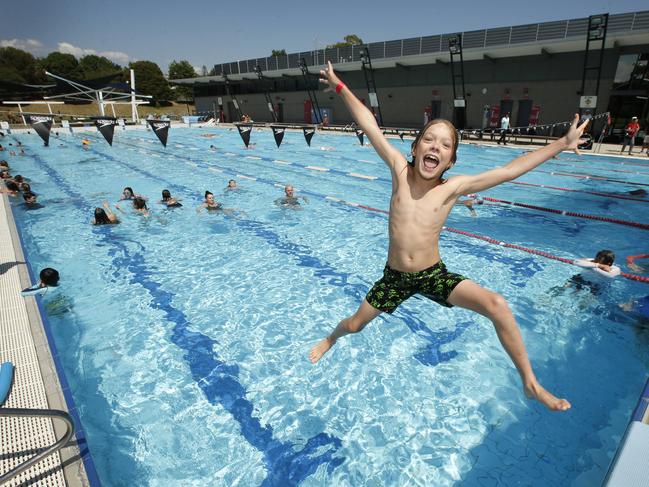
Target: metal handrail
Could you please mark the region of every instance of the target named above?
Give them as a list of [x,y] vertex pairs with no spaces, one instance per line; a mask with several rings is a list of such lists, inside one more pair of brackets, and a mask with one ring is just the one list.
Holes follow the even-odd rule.
[[[377,42],[361,45],[327,49],[318,49],[310,51],[218,64],[214,65],[214,75],[254,73],[254,69],[258,64],[265,71],[299,68],[299,62],[303,57],[308,66],[322,66],[329,60],[333,64],[359,61],[362,49],[369,48],[372,59],[396,58],[404,56],[447,52],[448,37],[458,35],[454,33]],[[585,36],[588,25],[588,18],[566,20],[462,32],[463,48],[487,48],[497,46],[509,46],[523,43],[565,39]],[[649,10],[630,13],[609,15],[609,32],[649,30]]]
[[58,410],[11,408],[0,408],[0,416],[7,417],[45,417],[53,419],[62,419],[66,424],[66,433],[58,440],[50,446],[38,454],[22,463],[13,469],[0,476],[0,485],[1,485],[28,469],[46,457],[56,452],[62,448],[67,444],[74,433],[74,424],[72,418],[67,412]]

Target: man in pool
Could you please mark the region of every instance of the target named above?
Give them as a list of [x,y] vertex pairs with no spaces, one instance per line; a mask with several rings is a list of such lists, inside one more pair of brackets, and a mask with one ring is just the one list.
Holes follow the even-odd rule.
[[300,206],[299,197],[306,203],[308,202],[307,198],[303,196],[297,197],[295,195],[295,191],[293,185],[286,185],[284,189],[285,196],[274,201],[277,206],[290,207],[296,207]]
[[321,81],[332,91],[339,93],[354,119],[370,140],[374,148],[392,171],[392,191],[389,220],[389,247],[387,263],[383,276],[373,287],[354,314],[342,320],[332,332],[311,349],[308,359],[315,364],[342,336],[359,332],[371,321],[383,312],[391,313],[404,301],[414,294],[421,294],[446,307],[459,306],[479,313],[491,320],[502,345],[519,372],[526,396],[539,401],[551,410],[564,411],[571,407],[569,401],[556,397],[541,386],[533,371],[516,321],[505,300],[498,294],[483,288],[465,277],[448,271],[441,260],[438,244],[443,225],[459,196],[480,192],[525,174],[563,150],[576,149],[585,126],[577,126],[579,116],[575,117],[568,133],[560,139],[534,152],[522,155],[506,165],[480,174],[455,176],[447,179],[442,176],[455,164],[458,144],[458,136],[454,126],[446,120],[437,119],[430,122],[420,131],[411,146],[412,161],[407,161],[400,151],[393,147],[383,135],[373,115],[340,80],[329,62],[326,70],[321,71]]

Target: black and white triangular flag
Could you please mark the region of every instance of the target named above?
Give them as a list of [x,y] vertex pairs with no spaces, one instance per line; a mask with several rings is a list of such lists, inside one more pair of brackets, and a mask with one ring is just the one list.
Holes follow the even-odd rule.
[[148,120],[148,122],[154,132],[164,147],[166,147],[168,135],[168,133],[170,126],[170,121]]
[[242,139],[246,147],[248,147],[250,142],[250,138],[252,129],[252,124],[237,124],[237,128]]
[[117,120],[113,118],[99,118],[95,120],[95,124],[99,131],[110,145],[112,146],[113,137],[115,125],[117,124]]
[[364,144],[364,132],[360,129],[356,129],[355,131],[358,138],[360,142],[360,145],[363,146]]
[[29,118],[31,124],[34,129],[44,142],[45,147],[49,145],[49,141],[50,133],[53,121],[52,122],[52,117],[46,116],[42,116],[30,115]]
[[285,127],[271,126],[272,132],[273,130],[273,135],[278,148],[279,148],[282,142],[284,135],[285,131]]
[[315,129],[311,128],[303,127],[303,131],[305,139],[309,147],[310,147],[311,143],[311,139],[312,139],[315,133]]

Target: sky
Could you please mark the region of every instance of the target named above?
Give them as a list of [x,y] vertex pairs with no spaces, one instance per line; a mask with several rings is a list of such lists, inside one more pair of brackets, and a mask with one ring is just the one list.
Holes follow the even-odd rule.
[[26,50],[37,56],[44,56],[53,51],[71,53],[78,57],[88,54],[102,54],[122,66],[137,60],[155,61],[166,74],[170,61],[187,60],[198,69],[220,63],[269,56],[273,49],[285,49],[287,53],[313,50],[342,40],[345,35],[356,34],[365,42],[371,42],[575,18],[604,13],[622,13],[649,10],[648,0],[584,1],[547,0],[514,2],[465,0],[461,2],[410,0],[405,3],[381,0],[355,2],[332,0],[326,2],[282,0],[245,0],[241,1],[197,0],[173,1],[125,0],[64,0],[57,2],[26,0],[15,1],[3,0],[4,7],[0,16],[0,47],[11,46]]

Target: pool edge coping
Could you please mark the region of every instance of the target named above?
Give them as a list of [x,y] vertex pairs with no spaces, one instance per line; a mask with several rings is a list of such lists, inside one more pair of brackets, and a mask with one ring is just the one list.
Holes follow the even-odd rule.
[[[71,487],[86,486],[94,487],[101,485],[87,446],[83,447],[88,451],[82,456],[78,441],[86,436],[78,416],[77,408],[68,386],[65,376],[58,358],[58,352],[51,339],[51,333],[49,323],[44,315],[40,296],[28,296],[24,298],[30,330],[37,356],[39,369],[45,388],[45,394],[49,408],[67,411],[75,418],[75,439],[59,450],[63,474],[66,484]],[[21,285],[25,288],[31,286],[34,278],[29,261],[25,257],[25,250],[14,217],[12,208],[6,192],[2,197],[10,236],[16,260],[25,263],[17,264],[17,268]],[[57,438],[63,435],[66,427],[58,421],[52,421],[54,430]],[[83,432],[81,437],[78,432]]]

